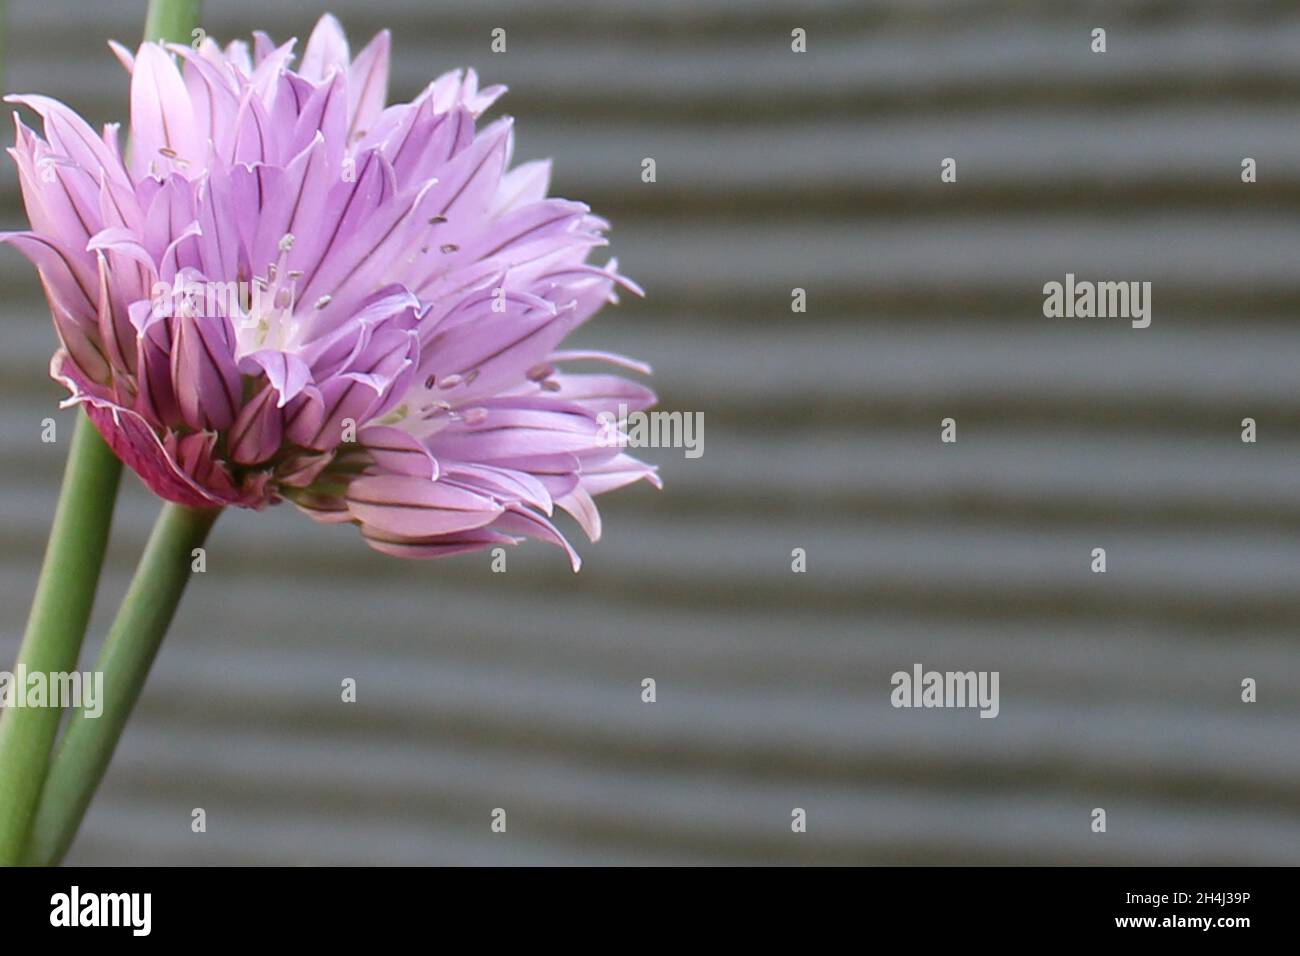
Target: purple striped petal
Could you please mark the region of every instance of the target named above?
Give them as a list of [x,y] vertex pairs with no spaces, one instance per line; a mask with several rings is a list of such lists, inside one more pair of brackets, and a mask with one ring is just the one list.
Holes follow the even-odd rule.
[[247,465],[267,460],[276,454],[283,440],[283,413],[277,404],[278,392],[269,384],[242,408],[230,428],[228,440],[231,457],[236,462]]
[[137,178],[168,172],[174,168],[178,158],[191,163],[201,163],[205,152],[194,128],[194,116],[188,91],[174,60],[161,46],[146,42],[135,55],[131,86],[132,175]]
[[432,481],[440,477],[439,464],[427,447],[410,433],[388,426],[370,426],[359,433],[358,438],[380,471],[391,474],[404,475]]
[[502,514],[502,507],[489,498],[450,484],[402,475],[361,476],[352,482],[346,496],[350,514],[366,527],[391,536],[415,538],[454,533],[485,526]]
[[240,405],[242,385],[233,353],[233,333],[227,320],[216,318],[199,318],[183,315],[172,320],[171,369],[172,384],[183,421],[191,428],[224,430],[233,424]]

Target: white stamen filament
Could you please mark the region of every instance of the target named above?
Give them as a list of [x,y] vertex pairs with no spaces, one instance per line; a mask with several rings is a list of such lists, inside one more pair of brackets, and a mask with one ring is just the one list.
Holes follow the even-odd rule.
[[[248,306],[248,314],[240,324],[241,329],[249,333],[244,353],[263,348],[272,348],[288,352],[294,345],[302,323],[294,319],[297,280],[303,275],[300,270],[287,268],[288,255],[294,244],[294,235],[287,233],[277,243],[279,254],[277,261],[267,264],[267,278],[253,277],[254,294]],[[318,299],[317,308],[323,307]]]

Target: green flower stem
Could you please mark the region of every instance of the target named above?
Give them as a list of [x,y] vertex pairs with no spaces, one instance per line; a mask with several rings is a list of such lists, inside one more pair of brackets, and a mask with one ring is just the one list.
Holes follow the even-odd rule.
[[195,509],[173,503],[164,504],[94,669],[104,675],[102,714],[89,718],[84,710],[74,714],[51,764],[23,862],[34,865],[58,864],[74,838],[97,787],[106,770],[128,718],[136,702],[192,572],[193,550],[203,545],[220,509]]
[[179,43],[191,43],[193,29],[197,26],[200,14],[201,0],[150,0],[145,24],[144,37],[145,41],[155,41],[162,40]]
[[[108,538],[122,465],[85,415],[79,413],[49,540],[17,663],[29,673],[74,672],[93,603]],[[15,865],[19,860],[50,760],[50,754],[63,712],[56,707],[7,708],[0,719],[0,865]]]

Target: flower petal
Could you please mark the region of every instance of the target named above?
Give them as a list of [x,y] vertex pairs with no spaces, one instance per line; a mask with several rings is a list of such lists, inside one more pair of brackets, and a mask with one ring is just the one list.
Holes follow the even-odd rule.
[[454,533],[485,526],[502,514],[502,507],[489,498],[450,484],[402,475],[379,475],[358,477],[348,488],[346,498],[350,514],[365,526],[392,536],[415,538]]
[[182,314],[172,321],[171,366],[172,383],[183,420],[190,428],[222,430],[230,427],[240,406],[241,394],[241,381],[233,353],[234,336],[228,320],[221,318],[199,318]]
[[351,143],[362,136],[383,110],[388,90],[391,33],[387,30],[381,30],[352,62],[348,82],[348,124],[346,142]]
[[131,86],[132,147],[131,172],[137,178],[176,168],[175,160],[179,158],[194,164],[202,163],[205,152],[195,130],[193,105],[181,74],[172,58],[161,45],[148,42],[142,44],[135,57]]
[[406,475],[432,481],[440,477],[439,464],[427,447],[414,436],[400,429],[389,426],[376,425],[365,428],[358,435],[358,440],[382,472],[390,474]]
[[279,450],[283,437],[283,413],[276,404],[278,393],[275,388],[268,384],[242,408],[231,426],[227,439],[231,458],[238,463],[247,465],[267,460]]
[[326,13],[319,18],[305,47],[299,73],[307,79],[318,82],[327,78],[332,71],[346,71],[349,65],[349,48],[345,33],[336,17],[332,14]]

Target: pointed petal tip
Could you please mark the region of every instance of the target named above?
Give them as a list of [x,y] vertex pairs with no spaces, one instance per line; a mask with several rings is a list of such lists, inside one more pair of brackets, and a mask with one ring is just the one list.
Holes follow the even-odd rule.
[[125,46],[117,41],[109,39],[106,43],[115,56],[128,73],[132,72],[134,68],[134,54]]

